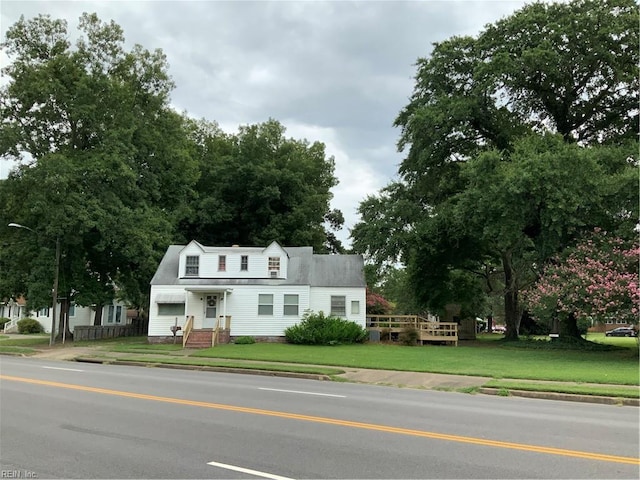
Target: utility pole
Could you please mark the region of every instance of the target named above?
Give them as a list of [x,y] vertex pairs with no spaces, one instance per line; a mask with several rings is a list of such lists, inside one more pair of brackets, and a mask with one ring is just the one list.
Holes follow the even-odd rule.
[[54,280],[53,286],[52,301],[52,316],[51,327],[50,346],[53,346],[55,343],[55,335],[56,317],[58,289],[59,274],[60,252],[60,240],[58,236],[56,239],[55,263]]

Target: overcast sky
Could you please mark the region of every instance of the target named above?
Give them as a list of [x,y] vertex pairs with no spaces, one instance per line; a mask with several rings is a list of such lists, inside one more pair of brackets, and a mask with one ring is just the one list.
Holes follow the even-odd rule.
[[[433,43],[458,35],[477,35],[485,25],[508,15],[523,6],[526,2],[505,0],[429,1],[199,1],[21,1],[2,0],[0,6],[2,39],[8,27],[24,15],[27,19],[41,13],[66,20],[74,32],[81,12],[95,12],[104,21],[113,20],[122,27],[128,44],[137,43],[150,50],[160,48],[166,53],[176,88],[171,96],[174,107],[195,117],[215,121],[227,132],[236,132],[239,125],[255,124],[273,117],[287,127],[287,137],[324,142],[328,155],[335,157],[338,185],[334,188],[332,206],[345,214],[345,228],[338,236],[347,246],[349,231],[358,220],[356,212],[358,205],[367,195],[374,194],[394,178],[403,156],[396,147],[400,131],[392,126],[396,116],[407,103],[413,89],[416,59],[429,56]],[[6,177],[9,162],[0,161],[0,178]]]

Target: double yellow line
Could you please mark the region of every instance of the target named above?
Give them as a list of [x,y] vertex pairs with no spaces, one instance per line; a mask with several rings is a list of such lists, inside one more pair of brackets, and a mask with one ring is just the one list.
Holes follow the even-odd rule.
[[245,407],[151,395],[86,386],[20,377],[0,375],[0,380],[10,381],[75,390],[115,396],[206,408],[282,418],[326,424],[390,433],[470,444],[523,451],[609,462],[636,465],[640,465],[640,458],[602,454],[549,447],[491,440],[479,438],[445,434],[345,420]]

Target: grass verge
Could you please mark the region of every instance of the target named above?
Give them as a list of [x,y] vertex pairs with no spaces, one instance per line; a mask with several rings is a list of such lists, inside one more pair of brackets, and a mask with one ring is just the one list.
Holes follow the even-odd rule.
[[0,347],[11,346],[45,346],[49,345],[49,337],[39,336],[32,337],[30,336],[26,336],[23,338],[12,338],[0,339]]
[[574,385],[542,383],[518,382],[500,380],[492,380],[483,385],[483,387],[490,388],[496,388],[502,390],[521,390],[526,391],[549,392],[586,395],[595,396],[602,396],[628,398],[640,398],[640,389],[610,386]]
[[13,354],[17,355],[22,354],[32,354],[38,351],[30,348],[27,348],[15,346],[8,346],[0,345],[0,353],[7,354]]
[[[141,357],[131,356],[133,357],[121,357],[116,359],[123,361],[163,364],[216,367],[232,368],[267,371],[271,371],[325,375],[329,376],[342,374],[344,371],[340,369],[325,367],[313,367],[302,365],[293,365],[271,364],[255,362],[239,362],[220,360],[210,360],[190,358],[178,358],[156,357],[149,356]],[[108,358],[99,356],[107,362]]]
[[639,385],[638,348],[623,348],[612,351],[549,350],[516,348],[492,342],[492,346],[470,346],[446,347],[442,346],[406,347],[395,345],[372,344],[337,346],[304,346],[284,344],[220,345],[213,348],[201,350],[191,354],[191,358],[218,358],[305,364],[452,374],[501,378],[629,385]]

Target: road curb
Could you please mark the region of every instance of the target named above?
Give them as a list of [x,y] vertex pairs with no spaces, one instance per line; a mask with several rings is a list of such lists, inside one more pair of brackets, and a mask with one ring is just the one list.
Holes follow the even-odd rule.
[[141,362],[124,360],[104,359],[81,357],[77,357],[73,361],[84,363],[136,366],[142,366],[152,368],[156,367],[161,368],[186,370],[205,371],[246,374],[266,376],[272,376],[329,381],[331,380],[330,376],[321,374],[311,374],[291,372],[254,369],[230,367],[224,367],[160,363],[150,362]]
[[544,392],[498,388],[480,387],[477,392],[490,395],[503,395],[504,390],[508,391],[508,396],[514,396],[530,398],[568,401],[590,403],[614,405],[631,406],[640,407],[640,399],[619,397],[613,397],[589,395],[572,394],[552,392]]

